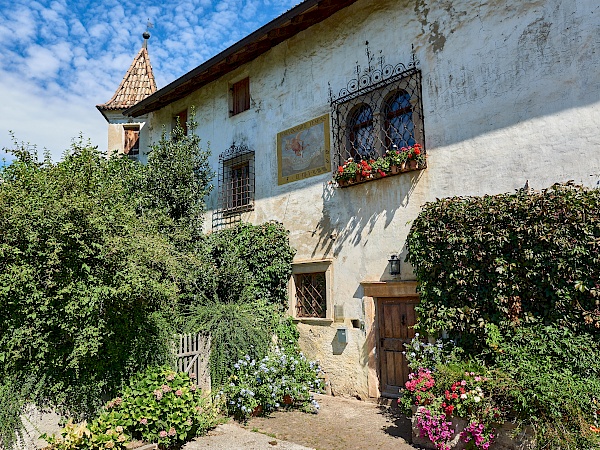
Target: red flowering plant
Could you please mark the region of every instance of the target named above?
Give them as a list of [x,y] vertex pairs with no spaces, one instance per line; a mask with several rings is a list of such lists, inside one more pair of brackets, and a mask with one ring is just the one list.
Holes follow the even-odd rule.
[[402,147],[401,150],[407,152],[407,161],[416,161],[419,166],[423,167],[426,162],[426,156],[421,145],[417,143],[412,146],[406,147]]
[[338,166],[338,169],[333,173],[333,177],[334,181],[338,182],[343,181],[350,181],[355,179],[358,172],[359,174],[359,163],[355,162],[353,158],[348,158],[342,165]]
[[403,163],[407,162],[408,156],[407,148],[403,148],[407,150],[401,150],[395,145],[393,145],[392,149],[387,151],[384,158],[388,161],[388,166],[394,166],[401,167]]
[[373,173],[373,168],[372,166],[375,162],[375,160],[371,159],[367,161],[362,159],[359,163],[359,169],[362,177],[365,178],[370,178]]
[[385,177],[390,171],[390,164],[389,160],[385,157],[378,157],[376,160],[371,162],[371,166],[373,173],[378,175],[381,177]]
[[409,374],[409,379],[405,384],[406,390],[411,393],[415,405],[426,405],[431,404],[435,397],[433,390],[435,383],[431,370],[424,368],[418,368],[420,369],[416,372]]

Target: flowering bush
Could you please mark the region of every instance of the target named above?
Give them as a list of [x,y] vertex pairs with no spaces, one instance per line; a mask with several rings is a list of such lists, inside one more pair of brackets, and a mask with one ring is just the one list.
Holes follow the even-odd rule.
[[417,425],[419,429],[421,438],[426,437],[435,445],[437,450],[450,450],[448,443],[450,441],[454,434],[452,427],[452,422],[447,420],[446,415],[442,414],[436,414],[424,407],[418,410],[417,421]]
[[496,406],[486,389],[488,378],[475,372],[464,372],[460,378],[454,381],[448,389],[443,389],[441,385],[437,383],[431,370],[420,367],[417,372],[411,373],[405,385],[406,390],[399,401],[405,408],[409,405],[419,406],[416,423],[422,437],[427,437],[435,444],[437,449],[447,449],[450,441],[454,436],[454,432],[448,429],[446,421],[454,417],[459,417],[468,421],[468,425],[461,433],[460,438],[465,442],[471,442],[475,449],[487,450],[496,435],[491,423],[500,421],[501,417],[500,409]]
[[230,414],[239,419],[244,420],[252,414],[260,412],[265,413],[284,406],[295,406],[311,412],[318,412],[319,405],[310,392],[320,392],[322,388],[321,370],[316,362],[308,361],[302,353],[285,352],[276,347],[272,352],[260,361],[253,360],[248,355],[236,363],[234,373],[230,378],[229,384],[224,387],[222,393],[226,400],[227,409]]
[[98,416],[87,426],[86,422],[76,425],[68,424],[61,433],[62,437],[44,437],[54,449],[61,450],[97,449],[124,449],[126,444],[133,438],[149,442],[157,443],[163,448],[175,448],[197,436],[203,434],[217,423],[216,412],[187,373],[175,373],[169,367],[149,368],[143,373],[133,377],[121,396],[108,402]]

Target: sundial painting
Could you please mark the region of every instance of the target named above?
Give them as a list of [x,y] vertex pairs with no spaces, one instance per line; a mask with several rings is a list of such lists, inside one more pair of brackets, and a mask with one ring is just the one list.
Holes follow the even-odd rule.
[[280,185],[330,172],[330,143],[329,116],[325,115],[279,133],[277,137],[278,183]]

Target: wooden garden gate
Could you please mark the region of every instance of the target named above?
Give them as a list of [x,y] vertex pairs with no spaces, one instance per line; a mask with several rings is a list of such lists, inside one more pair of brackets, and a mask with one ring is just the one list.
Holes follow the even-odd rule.
[[177,370],[181,372],[187,372],[197,380],[197,384],[204,390],[210,390],[210,372],[209,368],[210,344],[209,336],[199,333],[197,334],[183,334],[179,335],[179,343],[176,354],[177,362]]

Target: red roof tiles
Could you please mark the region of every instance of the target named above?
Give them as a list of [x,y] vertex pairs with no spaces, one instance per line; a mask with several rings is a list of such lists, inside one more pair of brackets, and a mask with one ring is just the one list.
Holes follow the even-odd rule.
[[146,48],[143,46],[136,56],[118,88],[113,96],[108,102],[96,106],[100,112],[111,110],[116,110],[125,109],[131,107],[155,92],[157,88],[152,70],[148,53]]

